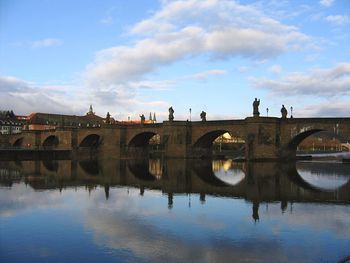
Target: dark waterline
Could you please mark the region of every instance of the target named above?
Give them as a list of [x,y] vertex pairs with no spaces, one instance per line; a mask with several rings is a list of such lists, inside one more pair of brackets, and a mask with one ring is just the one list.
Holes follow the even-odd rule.
[[148,160],[115,160],[93,161],[47,160],[8,162],[0,162],[0,262],[9,262],[189,262],[338,262],[350,255],[350,165],[333,162],[300,162],[296,164],[266,163],[236,163],[229,160]]

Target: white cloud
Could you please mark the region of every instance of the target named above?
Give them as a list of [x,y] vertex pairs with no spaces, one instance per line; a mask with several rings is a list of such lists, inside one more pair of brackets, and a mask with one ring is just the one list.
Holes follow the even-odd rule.
[[59,46],[63,44],[63,41],[59,39],[55,38],[45,38],[47,39],[43,39],[31,42],[31,46],[34,48],[48,47],[55,46]]
[[275,65],[277,64],[273,65],[267,70],[270,72],[277,75],[282,73],[282,66],[280,65]]
[[274,94],[285,95],[307,95],[329,97],[341,96],[350,94],[350,63],[338,63],[335,67],[328,69],[314,69],[310,70],[306,73],[299,72],[291,73],[280,79],[275,80],[269,79],[255,79],[253,80],[256,87],[270,89]]
[[[309,37],[299,31],[296,27],[287,25],[269,17],[252,5],[242,5],[232,1],[205,0],[201,1],[189,0],[191,1],[163,1],[161,8],[150,17],[141,21],[130,28],[129,32],[137,40],[130,46],[116,46],[97,52],[95,61],[86,68],[85,75],[85,85],[102,101],[112,96],[114,99],[105,102],[121,101],[117,99],[118,94],[128,93],[130,99],[138,94],[138,89],[132,83],[144,81],[147,74],[154,72],[163,67],[188,58],[204,56],[214,59],[228,59],[234,57],[242,57],[257,61],[264,61],[291,50],[299,50],[311,43]],[[204,75],[196,78],[205,78],[208,72]],[[114,91],[108,94],[104,90]]]
[[163,115],[159,111],[163,111],[170,106],[167,102],[156,100],[146,97],[142,97],[137,93],[138,89],[166,90],[177,82],[171,80],[159,81],[149,81],[131,82],[126,85],[114,86],[112,85],[108,87],[96,89],[92,89],[87,92],[85,88],[79,86],[69,85],[41,85],[22,80],[11,76],[0,76],[0,89],[1,105],[2,109],[7,110],[13,109],[16,114],[28,114],[34,112],[44,112],[65,114],[84,115],[88,110],[88,105],[93,104],[96,114],[104,117],[108,110],[111,115],[124,120],[130,115],[134,119],[138,119],[139,113],[156,112],[159,120],[167,117]]
[[30,85],[29,83],[11,76],[5,76],[1,77],[0,75],[0,93],[7,92],[14,92],[19,91],[25,89],[27,89]]
[[164,80],[156,81],[142,80],[144,81],[135,82],[131,82],[130,85],[135,88],[139,88],[157,90],[166,90],[171,89],[169,88],[173,86],[178,82],[175,80]]
[[298,117],[323,116],[321,117],[340,117],[349,116],[350,109],[350,105],[348,101],[340,100],[330,100],[332,101],[327,101],[316,104],[309,105],[305,106],[298,110]]
[[213,70],[209,70],[201,72],[195,73],[189,77],[197,80],[206,80],[211,76],[216,76],[223,75],[227,73],[228,72],[224,70],[214,69]]
[[89,105],[93,104],[96,114],[104,117],[108,110],[112,116],[116,116],[118,120],[126,120],[129,115],[134,119],[138,119],[141,113],[146,113],[150,111],[157,112],[157,116],[159,120],[166,119],[166,115],[160,112],[165,110],[170,106],[167,102],[154,100],[140,96],[137,91],[140,89],[151,89],[160,91],[167,89],[176,83],[170,80],[162,81],[149,81],[131,82],[127,85],[115,86],[112,85],[104,88],[92,89],[88,91],[83,87],[72,85],[41,85],[9,76],[0,76],[0,90],[1,106],[3,110],[12,110],[17,114],[29,114],[33,112],[44,112],[65,114],[84,115],[88,110]]
[[332,15],[325,17],[325,19],[326,21],[338,26],[343,26],[349,24],[350,24],[350,16],[344,15]]
[[333,4],[334,0],[320,0],[320,2],[319,2],[322,6],[329,7]]
[[179,59],[183,58],[190,53],[194,53],[195,48],[202,45],[199,35],[200,28],[190,27],[178,32],[172,33],[153,39],[146,39],[139,41],[134,47],[120,46],[100,51],[97,55],[96,62],[88,67],[86,74],[87,84],[93,86],[107,86],[117,84],[125,83],[132,80],[138,80],[147,73],[152,72],[160,66],[172,63]]
[[32,112],[50,112],[55,113],[76,114],[83,113],[88,104],[80,94],[80,102],[72,102],[74,92],[80,88],[68,85],[62,86],[47,86],[49,85],[42,86],[31,83],[14,77],[0,76],[0,88],[1,106],[4,109],[10,109],[14,110],[16,114],[28,114]]

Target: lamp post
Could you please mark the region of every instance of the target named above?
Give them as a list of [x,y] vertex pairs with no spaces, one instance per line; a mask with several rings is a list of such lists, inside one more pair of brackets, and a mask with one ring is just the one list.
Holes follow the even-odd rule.
[[267,118],[268,116],[269,108],[266,108]]
[[191,113],[192,109],[190,108],[189,107],[190,117],[190,123],[191,121]]
[[291,113],[291,118],[293,118],[293,107],[292,106],[290,107]]

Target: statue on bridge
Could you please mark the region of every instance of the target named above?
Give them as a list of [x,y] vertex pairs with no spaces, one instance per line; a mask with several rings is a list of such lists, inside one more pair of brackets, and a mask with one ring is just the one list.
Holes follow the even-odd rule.
[[105,120],[106,124],[110,124],[111,122],[110,118],[110,114],[111,113],[107,112],[106,118],[106,122]]
[[202,111],[200,115],[200,117],[204,123],[206,120],[206,112],[204,111]]
[[141,116],[140,114],[141,121],[141,123],[142,125],[145,121],[145,117],[143,113]]
[[282,119],[288,118],[287,117],[287,112],[288,114],[287,110],[283,104],[281,109]]
[[173,121],[174,119],[174,114],[173,116],[174,112],[174,111],[172,107],[170,107],[169,110],[169,121]]
[[86,113],[86,115],[95,115],[95,112],[93,112],[93,108],[91,104],[90,103],[89,112]]
[[256,97],[253,103],[253,116],[255,117],[259,117],[260,113],[259,112],[260,98],[258,101]]

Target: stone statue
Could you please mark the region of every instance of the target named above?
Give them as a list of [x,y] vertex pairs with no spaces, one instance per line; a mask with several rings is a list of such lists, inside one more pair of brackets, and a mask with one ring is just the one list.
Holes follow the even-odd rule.
[[174,114],[173,116],[174,112],[174,111],[172,107],[170,107],[169,110],[169,121],[173,121],[174,119]]
[[200,115],[200,117],[204,123],[206,120],[206,112],[202,111]]
[[255,117],[259,117],[260,113],[259,112],[260,98],[258,101],[256,97],[253,103],[253,116]]
[[107,112],[106,119],[106,124],[110,124],[110,114],[111,113]]
[[87,112],[86,115],[93,115],[96,113],[93,112],[93,108],[91,104],[90,105],[88,114]]
[[281,110],[282,117],[283,119],[287,118],[287,110],[283,104]]
[[143,113],[141,116],[140,114],[141,121],[141,123],[142,125],[145,121],[145,117]]

